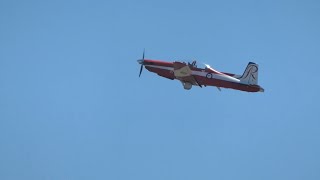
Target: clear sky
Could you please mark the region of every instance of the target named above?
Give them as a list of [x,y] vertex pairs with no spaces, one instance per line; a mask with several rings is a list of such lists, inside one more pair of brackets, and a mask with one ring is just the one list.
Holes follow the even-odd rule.
[[[39,180],[102,179],[129,180],[171,179],[192,180],[196,179],[209,180],[215,179],[230,180],[238,179],[247,180],[316,180],[320,179],[320,84],[318,71],[320,63],[320,2],[315,0],[261,1],[214,1],[208,0],[200,1],[166,0],[156,1],[140,0],[68,1],[0,0],[0,180],[17,180],[26,179]],[[138,77],[140,67],[136,60],[142,57],[142,49],[146,47],[146,58],[172,61],[196,59],[221,71],[241,74],[250,60],[259,64],[259,84],[266,89],[266,93],[249,93],[226,89],[220,92],[214,87],[200,88],[195,86],[189,91],[184,90],[180,82],[164,79],[144,69],[141,78]]]

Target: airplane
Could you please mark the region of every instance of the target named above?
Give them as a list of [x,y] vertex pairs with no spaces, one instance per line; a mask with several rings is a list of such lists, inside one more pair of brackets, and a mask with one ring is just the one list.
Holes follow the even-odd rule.
[[181,82],[185,90],[190,90],[194,86],[204,87],[209,86],[213,86],[217,87],[220,92],[222,88],[229,88],[242,91],[251,92],[264,92],[264,89],[258,85],[258,64],[253,62],[249,62],[243,74],[241,75],[223,72],[218,71],[206,64],[204,68],[197,67],[196,61],[191,62],[193,63],[178,61],[170,62],[158,60],[145,59],[145,51],[143,51],[142,59],[137,60],[141,66],[139,76],[140,77],[144,66],[148,71],[155,73],[160,76],[172,80],[177,79]]

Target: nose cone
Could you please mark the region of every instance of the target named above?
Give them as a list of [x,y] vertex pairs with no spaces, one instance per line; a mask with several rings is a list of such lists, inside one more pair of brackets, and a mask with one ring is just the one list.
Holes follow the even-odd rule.
[[136,61],[140,64],[143,64],[144,60],[142,59],[140,59]]

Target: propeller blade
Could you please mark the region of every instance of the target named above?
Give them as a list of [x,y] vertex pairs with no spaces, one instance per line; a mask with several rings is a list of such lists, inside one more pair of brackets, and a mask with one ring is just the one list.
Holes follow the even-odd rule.
[[142,63],[140,70],[139,77],[140,77],[143,69],[143,65]]
[[145,48],[143,51],[143,55],[142,59],[144,60],[145,52]]

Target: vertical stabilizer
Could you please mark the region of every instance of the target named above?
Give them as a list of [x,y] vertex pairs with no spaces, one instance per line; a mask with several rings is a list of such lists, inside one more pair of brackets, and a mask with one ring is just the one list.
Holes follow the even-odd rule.
[[249,62],[242,76],[239,78],[241,83],[252,85],[257,85],[258,83],[258,64],[251,62]]

